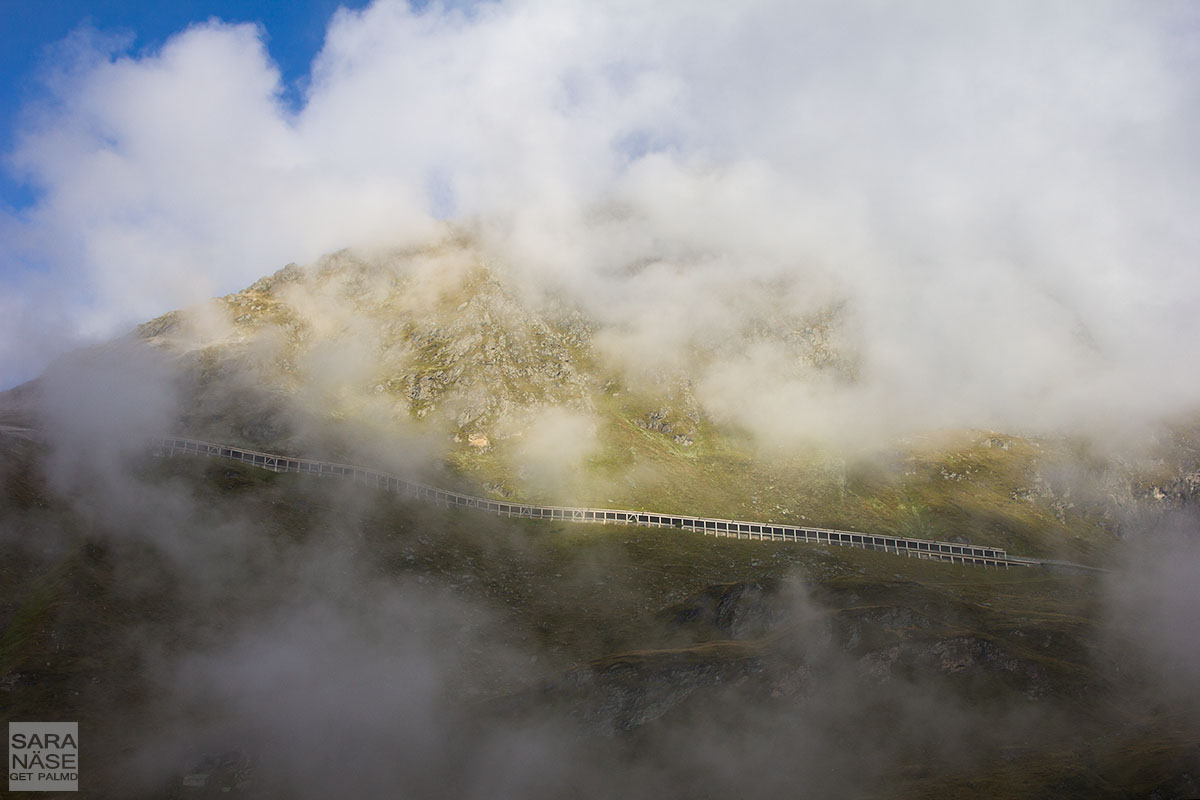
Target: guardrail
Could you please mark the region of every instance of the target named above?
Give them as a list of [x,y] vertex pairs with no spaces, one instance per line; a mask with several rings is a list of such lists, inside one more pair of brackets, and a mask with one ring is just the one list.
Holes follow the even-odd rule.
[[202,455],[231,459],[272,471],[339,477],[431,502],[439,506],[471,508],[511,517],[605,524],[629,524],[651,527],[671,527],[720,537],[801,542],[854,547],[931,560],[987,567],[1026,567],[1040,564],[1040,560],[1009,556],[1004,549],[933,540],[868,534],[863,532],[628,510],[533,505],[488,499],[440,489],[387,473],[356,466],[291,457],[180,437],[158,437],[152,440],[155,450],[164,457],[179,454]]

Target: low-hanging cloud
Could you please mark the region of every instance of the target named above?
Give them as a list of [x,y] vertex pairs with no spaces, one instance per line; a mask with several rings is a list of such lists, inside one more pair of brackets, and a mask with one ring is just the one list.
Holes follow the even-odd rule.
[[[728,304],[730,285],[766,287],[801,317],[838,303],[857,358],[858,384],[829,390],[783,369],[764,374],[753,415],[803,399],[815,409],[801,433],[875,416],[881,402],[916,424],[1038,425],[1175,412],[1200,398],[1198,379],[1179,362],[1200,332],[1195,226],[1199,188],[1196,9],[1184,3],[1009,3],[994,7],[934,2],[915,8],[869,3],[608,4],[527,1],[426,7],[383,1],[333,16],[300,105],[288,107],[261,29],[212,21],[182,31],[154,52],[129,54],[120,43],[80,31],[63,44],[44,99],[27,113],[11,163],[40,191],[36,205],[3,222],[14,234],[3,255],[56,276],[40,288],[25,287],[6,321],[6,340],[38,327],[37,307],[69,308],[75,335],[96,337],[208,295],[236,289],[288,261],[308,261],[337,248],[419,242],[437,235],[439,218],[473,229],[487,249],[548,285],[575,291],[629,342],[651,342],[666,363],[706,337],[741,331],[761,306]],[[1,365],[8,383],[37,360],[12,348]],[[717,362],[710,385],[747,367]]]

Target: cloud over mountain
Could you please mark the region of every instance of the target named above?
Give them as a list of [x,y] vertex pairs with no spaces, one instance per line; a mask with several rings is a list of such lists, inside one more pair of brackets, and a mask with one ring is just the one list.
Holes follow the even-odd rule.
[[335,14],[299,107],[287,106],[261,30],[214,21],[182,31],[154,52],[129,53],[120,42],[83,30],[61,45],[40,103],[28,110],[11,163],[41,191],[34,207],[4,220],[3,258],[21,266],[8,279],[0,379],[10,383],[66,344],[40,332],[68,321],[69,336],[100,337],[165,310],[246,285],[288,261],[306,262],[335,249],[409,243],[438,236],[440,218],[473,230],[489,251],[536,280],[583,296],[635,346],[668,362],[698,338],[731,334],[763,314],[762,290],[800,316],[837,306],[860,361],[856,387],[824,386],[778,368],[784,355],[765,346],[728,366],[729,380],[758,380],[760,400],[711,398],[750,415],[805,403],[833,425],[887,411],[919,424],[1040,424],[1168,412],[1200,399],[1200,385],[1180,361],[1200,333],[1195,221],[1200,190],[1197,12],[1183,3],[1012,3],[991,7],[935,2],[916,8],[861,2],[686,4],[514,2],[412,8],[382,0],[362,11]]

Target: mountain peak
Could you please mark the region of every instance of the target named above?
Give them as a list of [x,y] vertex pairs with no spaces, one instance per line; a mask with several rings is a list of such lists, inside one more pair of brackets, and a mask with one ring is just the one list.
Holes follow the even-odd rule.
[[484,435],[493,440],[517,434],[538,410],[550,406],[590,412],[592,388],[580,361],[588,361],[591,330],[581,314],[566,307],[540,309],[509,289],[502,278],[472,249],[443,248],[376,255],[343,250],[304,268],[291,264],[241,291],[192,310],[170,313],[141,326],[136,334],[150,344],[192,359],[201,370],[200,383],[222,378],[222,370],[203,366],[250,367],[263,383],[337,418],[381,414],[394,420],[427,419],[459,436]]

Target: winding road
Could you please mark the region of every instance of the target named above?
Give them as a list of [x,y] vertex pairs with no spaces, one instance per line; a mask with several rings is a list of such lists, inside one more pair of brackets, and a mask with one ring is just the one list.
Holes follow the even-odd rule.
[[[1109,570],[1071,562],[1009,555],[1004,549],[953,542],[871,534],[863,532],[632,510],[532,505],[484,498],[441,489],[388,473],[357,466],[292,457],[176,436],[153,437],[149,442],[157,456],[189,455],[212,456],[234,460],[272,471],[339,477],[433,503],[439,506],[475,509],[509,517],[555,520],[584,523],[614,524],[675,528],[720,537],[797,542],[846,546],[950,563],[994,568],[1039,567],[1060,571],[1101,573]],[[0,435],[29,439],[40,438],[38,430],[0,424]]]
[[800,542],[856,547],[911,557],[968,565],[999,568],[1038,566],[1083,571],[1104,571],[1086,565],[1009,555],[1004,549],[951,542],[869,534],[862,532],[631,510],[533,505],[484,498],[436,488],[395,475],[357,466],[298,458],[180,437],[161,437],[152,441],[157,453],[164,456],[183,454],[222,457],[273,471],[341,477],[360,483],[428,501],[440,506],[470,508],[505,516],[587,523],[636,525],[650,527],[670,527],[721,537]]

